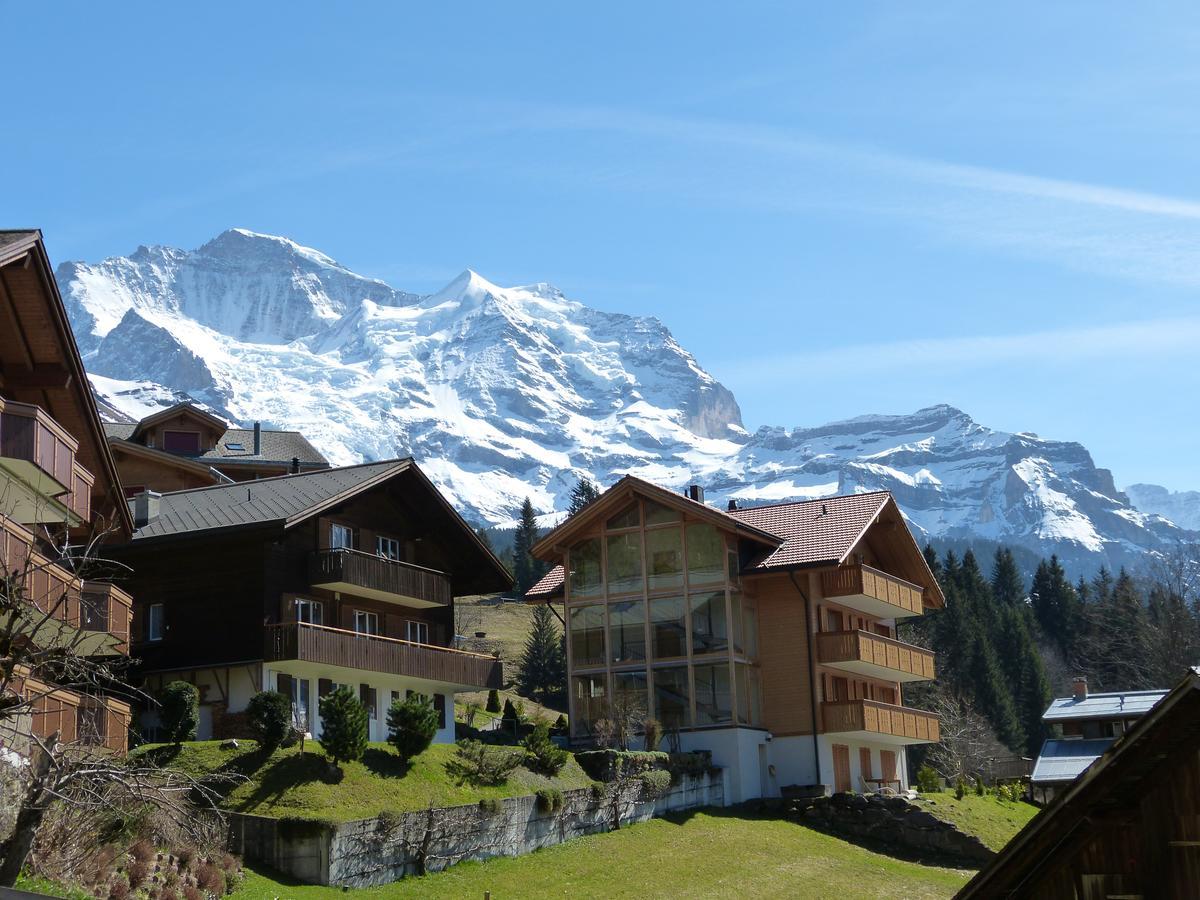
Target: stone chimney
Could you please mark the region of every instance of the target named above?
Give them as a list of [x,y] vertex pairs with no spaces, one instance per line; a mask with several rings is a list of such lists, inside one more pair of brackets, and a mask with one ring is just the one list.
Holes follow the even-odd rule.
[[159,514],[161,493],[146,491],[137,495],[130,501],[133,508],[133,515],[135,528],[142,528],[157,518]]
[[703,486],[693,484],[687,488],[686,495],[689,499],[699,503],[704,503],[705,495]]
[[1086,676],[1079,675],[1073,678],[1073,697],[1075,701],[1082,701],[1087,699],[1088,695],[1088,685]]

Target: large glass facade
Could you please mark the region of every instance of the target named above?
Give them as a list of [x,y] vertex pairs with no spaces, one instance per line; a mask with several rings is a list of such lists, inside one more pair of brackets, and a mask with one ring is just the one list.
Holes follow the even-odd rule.
[[688,520],[677,510],[642,498],[606,519],[598,533],[571,546],[568,552],[567,619],[571,674],[572,726],[577,737],[589,734],[594,720],[613,713],[615,708],[657,719],[667,729],[761,723],[757,668],[753,663],[757,653],[757,620],[754,600],[741,593],[736,537],[707,522]]

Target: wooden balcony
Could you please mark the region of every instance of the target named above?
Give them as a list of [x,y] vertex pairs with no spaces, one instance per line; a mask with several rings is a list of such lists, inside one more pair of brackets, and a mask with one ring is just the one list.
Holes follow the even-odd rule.
[[72,526],[80,525],[90,517],[90,496],[95,477],[75,459],[78,441],[39,407],[0,398],[0,512],[22,524],[66,523]]
[[887,637],[860,630],[850,631],[826,632],[816,634],[817,660],[821,664],[872,678],[894,682],[910,682],[934,679],[934,654],[930,651]]
[[855,564],[821,572],[822,593],[824,597],[847,607],[861,611],[873,617],[883,619],[895,619],[919,615],[923,613],[922,587],[865,565]]
[[85,581],[82,588],[81,601],[80,628],[85,631],[103,633],[111,639],[104,644],[106,652],[118,654],[128,654],[132,612],[132,597],[124,591],[109,583]]
[[293,660],[349,669],[370,671],[453,685],[456,690],[476,690],[501,687],[502,664],[498,658],[454,649],[304,623],[286,623],[266,627],[265,633],[264,659],[268,662]]
[[443,572],[350,549],[317,550],[309,559],[309,583],[313,586],[411,607],[425,608],[449,605],[452,601],[450,580]]
[[926,711],[867,700],[825,702],[821,704],[823,733],[851,739],[903,745],[921,743],[936,743],[940,738],[939,723],[935,715]]

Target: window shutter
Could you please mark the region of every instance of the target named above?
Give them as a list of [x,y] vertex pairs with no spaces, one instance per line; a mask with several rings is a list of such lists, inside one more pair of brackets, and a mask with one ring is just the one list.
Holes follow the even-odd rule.
[[292,697],[292,688],[293,676],[282,673],[278,673],[277,678],[277,691],[290,698]]
[[318,696],[323,697],[332,692],[334,688],[332,679],[320,678],[318,681]]
[[434,709],[439,713],[439,727],[443,729],[447,727],[446,720],[446,709],[447,707],[445,694],[434,694]]

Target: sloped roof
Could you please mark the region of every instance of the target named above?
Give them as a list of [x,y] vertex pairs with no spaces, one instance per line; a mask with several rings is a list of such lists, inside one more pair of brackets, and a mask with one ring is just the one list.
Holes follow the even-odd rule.
[[[328,460],[298,431],[261,430],[260,454],[253,454],[254,438],[254,429],[243,429],[229,428],[215,448],[200,455],[196,459],[217,459],[224,463],[241,461],[250,462],[264,461],[275,462],[288,462],[297,457],[302,465],[329,465]],[[245,450],[230,449],[228,445],[241,443]]]
[[761,506],[729,511],[731,517],[779,536],[784,541],[776,550],[756,561],[753,568],[765,569],[824,564],[837,564],[845,560],[867,528],[885,507],[891,496],[888,492],[874,492]]
[[528,600],[555,596],[562,590],[565,579],[564,567],[560,565],[555,565],[545,575],[526,592],[525,596]]
[[1107,719],[1130,718],[1144,715],[1167,694],[1166,690],[1092,693],[1082,700],[1077,700],[1073,697],[1055,698],[1041,718],[1046,722],[1092,719]]
[[1103,738],[1099,739],[1049,739],[1044,742],[1032,772],[1031,781],[1035,783],[1061,782],[1074,780],[1113,744],[1115,738]]
[[276,522],[285,526],[300,518],[305,518],[374,484],[408,469],[412,464],[411,459],[401,459],[237,483],[219,485],[162,494],[158,516],[134,534],[135,541],[177,534]]
[[114,423],[104,422],[102,425],[106,437],[110,439],[128,440],[137,428],[139,423]]

